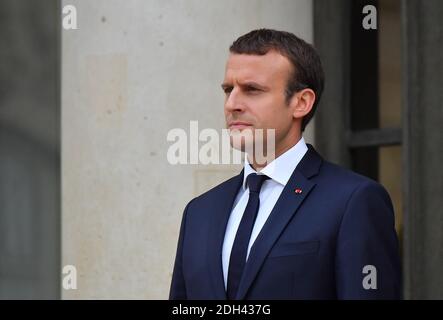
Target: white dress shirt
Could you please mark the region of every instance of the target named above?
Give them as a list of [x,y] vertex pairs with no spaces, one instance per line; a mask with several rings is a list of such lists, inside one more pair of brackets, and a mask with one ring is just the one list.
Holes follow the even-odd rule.
[[274,160],[260,171],[256,172],[249,163],[247,156],[245,156],[244,172],[243,183],[237,195],[230,215],[225,233],[222,252],[222,263],[225,288],[226,290],[230,256],[235,237],[249,198],[249,191],[246,185],[246,179],[250,173],[254,173],[267,175],[270,179],[264,181],[260,191],[260,206],[248,246],[247,257],[248,258],[251,247],[269,216],[289,179],[296,167],[307,151],[308,149],[303,136],[295,145]]

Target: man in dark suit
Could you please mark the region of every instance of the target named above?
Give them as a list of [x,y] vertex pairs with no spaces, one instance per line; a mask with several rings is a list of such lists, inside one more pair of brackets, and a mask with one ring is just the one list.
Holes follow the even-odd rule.
[[[232,147],[246,151],[248,145],[258,144],[257,129],[274,129],[275,148],[273,161],[258,162],[253,153],[247,153],[244,167],[240,174],[224,182],[189,202],[185,209],[182,221],[170,293],[170,299],[396,299],[401,297],[401,281],[398,243],[394,225],[394,215],[390,197],[381,185],[376,182],[326,161],[302,138],[302,132],[314,113],[323,89],[324,77],[320,59],[312,46],[290,33],[260,28],[242,36],[231,45],[222,87],[226,96],[224,109],[228,128],[234,133],[231,138]],[[252,132],[249,142],[245,132]]]

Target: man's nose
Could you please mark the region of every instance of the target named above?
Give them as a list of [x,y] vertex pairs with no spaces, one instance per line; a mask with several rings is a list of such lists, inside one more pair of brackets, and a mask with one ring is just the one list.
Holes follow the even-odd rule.
[[230,93],[226,100],[225,105],[225,107],[226,111],[231,112],[242,112],[244,109],[244,104],[236,89],[233,89]]

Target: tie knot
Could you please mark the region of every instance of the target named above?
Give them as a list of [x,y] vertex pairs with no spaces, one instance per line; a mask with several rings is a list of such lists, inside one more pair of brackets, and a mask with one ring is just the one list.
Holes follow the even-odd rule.
[[269,179],[269,177],[265,175],[258,175],[254,173],[252,173],[248,175],[247,180],[247,184],[249,188],[249,191],[252,192],[259,193],[262,185],[265,180]]

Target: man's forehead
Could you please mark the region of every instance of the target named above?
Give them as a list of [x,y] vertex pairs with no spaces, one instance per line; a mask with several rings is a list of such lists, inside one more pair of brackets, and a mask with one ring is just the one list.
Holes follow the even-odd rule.
[[284,75],[285,77],[291,68],[291,65],[288,59],[279,53],[273,50],[270,50],[264,55],[242,54],[230,53],[227,60],[225,71],[225,79],[233,76],[266,78]]

